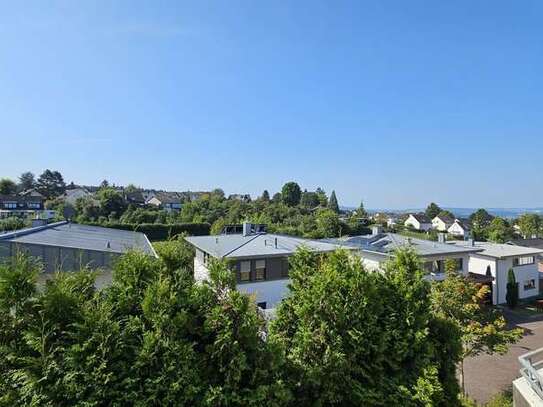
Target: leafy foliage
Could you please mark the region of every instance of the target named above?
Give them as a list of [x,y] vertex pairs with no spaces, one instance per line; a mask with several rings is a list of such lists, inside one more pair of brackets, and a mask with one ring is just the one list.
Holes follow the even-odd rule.
[[298,184],[294,182],[287,182],[283,187],[281,193],[282,200],[285,205],[290,206],[296,206],[300,203],[301,195],[301,190]]
[[63,177],[60,172],[47,169],[40,176],[37,181],[36,186],[38,191],[44,196],[48,199],[52,199],[59,196],[65,192],[66,186]]
[[413,251],[399,251],[394,262],[389,264],[385,273],[365,271],[359,260],[342,251],[323,257],[302,249],[290,261],[291,295],[280,304],[277,318],[272,325],[271,339],[280,343],[285,350],[289,368],[289,379],[298,405],[437,405],[457,398],[453,385],[451,395],[445,394],[450,388],[443,387],[439,378],[445,375],[443,359],[450,358],[447,354],[454,346],[445,350],[437,340],[445,339],[447,333],[437,331],[430,308],[430,286],[423,279],[420,263]]
[[514,308],[518,305],[519,295],[518,283],[516,281],[514,271],[511,267],[508,271],[507,283],[506,288],[506,302],[510,308]]
[[449,269],[445,280],[439,283],[434,283],[432,291],[432,309],[436,316],[448,322],[460,332],[462,345],[462,350],[459,361],[463,387],[463,362],[465,358],[483,353],[491,354],[495,353],[502,354],[506,352],[509,344],[514,343],[519,340],[522,334],[522,330],[518,329],[507,330],[505,318],[496,309],[484,305],[489,288],[485,285],[479,285],[470,281],[465,277],[453,272]]
[[17,191],[17,186],[15,182],[10,179],[6,178],[2,178],[1,180],[0,178],[0,195],[11,195],[16,193]]
[[442,212],[442,209],[435,203],[433,202],[429,204],[425,211],[426,216],[431,220]]
[[183,405],[206,406],[273,406],[286,405],[291,398],[290,392],[282,378],[283,360],[274,343],[264,340],[264,322],[251,298],[232,289],[232,274],[225,264],[216,263],[211,266],[213,279],[207,284],[195,285],[189,273],[183,269],[138,253],[129,253],[116,264],[112,285],[97,293],[94,288],[94,274],[84,271],[57,275],[40,290],[36,290],[35,280],[38,269],[30,260],[21,257],[0,269],[0,354],[3,362],[0,366],[0,405],[22,406]]

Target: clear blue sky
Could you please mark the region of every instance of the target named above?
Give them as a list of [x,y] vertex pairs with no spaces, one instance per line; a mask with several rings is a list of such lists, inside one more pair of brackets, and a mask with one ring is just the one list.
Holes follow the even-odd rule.
[[0,19],[0,176],[16,177],[26,169],[39,173],[46,168],[61,170],[67,180],[92,185],[105,178],[116,183],[180,190],[198,190],[221,187],[228,193],[260,193],[264,188],[275,193],[285,181],[296,180],[304,188],[335,189],[341,205],[356,205],[363,198],[367,207],[418,207],[433,201],[445,206],[543,206],[543,1],[324,1],[191,1],[103,1],[2,1]]

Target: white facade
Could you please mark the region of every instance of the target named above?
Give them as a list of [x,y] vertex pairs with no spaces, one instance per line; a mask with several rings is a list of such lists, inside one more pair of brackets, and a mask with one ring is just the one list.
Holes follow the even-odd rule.
[[509,257],[501,259],[494,258],[477,254],[470,255],[469,266],[469,271],[477,274],[486,275],[488,267],[494,279],[492,284],[493,298],[493,304],[501,304],[506,303],[506,297],[508,270],[512,267],[518,284],[519,298],[524,299],[538,295],[539,291],[539,275],[537,261],[532,264],[517,266],[513,266],[513,259],[516,257]]
[[427,231],[431,229],[432,229],[432,223],[422,223],[417,220],[411,213],[404,223],[405,226],[410,226],[417,230]]
[[447,229],[448,233],[454,236],[465,237],[469,234],[469,231],[463,227],[461,223],[460,223],[456,221]]
[[444,221],[441,217],[437,216],[432,219],[432,225],[433,229],[443,232],[447,231],[451,224]]

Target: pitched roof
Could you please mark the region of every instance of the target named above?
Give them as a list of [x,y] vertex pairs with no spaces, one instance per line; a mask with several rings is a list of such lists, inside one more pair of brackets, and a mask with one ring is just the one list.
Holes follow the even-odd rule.
[[450,216],[451,215],[444,214],[446,215],[441,214],[439,214],[433,218],[432,221],[436,219],[438,219],[442,221],[447,224],[452,224],[453,222],[454,224],[455,218]]
[[391,233],[381,233],[374,235],[364,235],[338,239],[327,239],[326,241],[338,244],[345,245],[357,248],[363,251],[373,252],[377,252],[385,254],[392,254],[395,250],[406,247],[411,247],[421,256],[433,256],[449,254],[458,254],[478,252],[481,249],[464,247],[457,247],[444,243],[408,237],[402,235]]
[[23,229],[16,231],[0,235],[0,241],[7,241],[21,243],[34,244],[65,247],[79,249],[118,253],[124,253],[130,250],[139,250],[150,255],[155,255],[155,252],[144,233],[101,227],[77,224],[66,222],[58,222],[49,225]]
[[530,238],[528,239],[515,239],[508,243],[510,243],[514,245],[533,248],[539,249],[543,249],[543,238]]
[[506,257],[524,256],[542,254],[543,250],[541,249],[506,244],[502,244],[487,242],[473,242],[472,246],[470,242],[462,241],[456,241],[449,244],[461,247],[469,247],[483,249],[479,254],[499,259],[508,258]]
[[173,192],[156,192],[158,193],[154,194],[154,198],[158,199],[162,204],[171,203],[181,203],[182,199],[181,195],[177,193]]
[[312,240],[289,236],[273,234],[262,233],[253,235],[228,235],[206,236],[193,236],[184,238],[190,243],[199,249],[217,258],[237,258],[260,257],[288,256],[293,254],[299,247],[304,246],[312,250],[319,252],[329,252],[338,249],[339,245],[321,241]]
[[30,202],[35,202],[40,203],[44,201],[44,197],[42,196],[37,196],[29,195],[25,196],[17,195],[0,195],[0,202],[16,202],[18,203],[23,202],[21,203]]
[[413,216],[419,223],[431,223],[431,220],[423,213],[413,213],[409,215]]

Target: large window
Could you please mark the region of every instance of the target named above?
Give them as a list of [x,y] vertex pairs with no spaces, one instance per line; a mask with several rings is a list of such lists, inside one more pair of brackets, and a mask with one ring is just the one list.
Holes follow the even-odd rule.
[[206,267],[209,265],[210,260],[210,256],[207,252],[203,252],[203,262]]
[[245,282],[250,281],[251,263],[250,261],[243,261],[241,262],[240,263],[240,281]]
[[266,261],[264,260],[256,260],[255,265],[255,280],[265,280],[266,276]]
[[4,205],[5,208],[8,209],[16,209],[17,207],[17,203],[15,202],[5,202]]
[[535,263],[535,259],[534,256],[525,256],[523,257],[514,258],[513,261],[513,266],[520,266],[533,264]]
[[40,209],[41,206],[40,203],[34,202],[30,202],[26,205],[28,205],[28,208],[36,209]]

